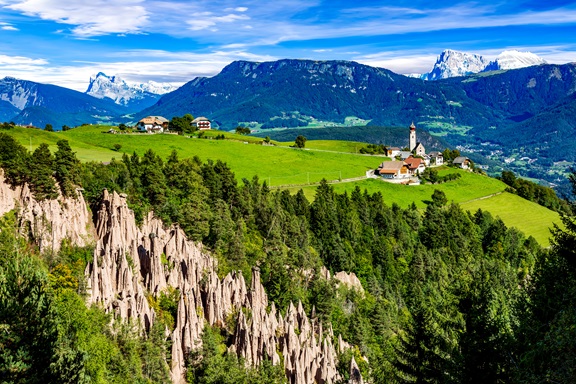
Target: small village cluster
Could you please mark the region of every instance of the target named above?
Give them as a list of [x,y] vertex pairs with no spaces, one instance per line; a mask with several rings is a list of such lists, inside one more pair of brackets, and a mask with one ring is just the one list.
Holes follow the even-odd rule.
[[[416,131],[416,127],[413,122],[409,128],[409,143],[408,150],[402,150],[398,147],[386,147],[385,155],[397,160],[382,162],[374,172],[374,174],[388,181],[393,181],[404,182],[414,178],[421,173],[428,167],[440,166],[444,164],[444,158],[442,152],[434,151],[427,154],[422,143],[417,141]],[[470,165],[470,160],[462,155],[453,160],[453,164],[463,169],[469,169]]]
[[[161,116],[147,116],[139,121],[136,126],[139,131],[149,133],[161,133],[168,132],[169,120]],[[200,131],[207,130],[211,130],[211,124],[210,120],[205,117],[196,117],[191,123],[193,127]]]

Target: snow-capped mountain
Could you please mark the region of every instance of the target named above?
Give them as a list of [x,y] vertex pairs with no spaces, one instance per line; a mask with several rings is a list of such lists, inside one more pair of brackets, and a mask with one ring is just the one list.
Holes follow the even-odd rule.
[[495,61],[497,65],[497,69],[516,69],[535,65],[548,64],[545,60],[534,54],[530,52],[522,52],[515,50],[508,50],[510,51],[505,51],[498,55]]
[[480,55],[450,50],[444,50],[438,58],[431,72],[422,75],[421,78],[425,80],[437,80],[451,77],[462,76],[480,72],[490,65],[490,61]]
[[6,77],[0,80],[0,100],[10,103],[16,109],[21,110],[29,106],[37,105],[41,100],[35,83],[17,79],[12,77]]
[[459,76],[466,76],[471,74],[495,70],[505,70],[522,68],[537,65],[546,64],[546,61],[534,54],[529,52],[522,52],[515,50],[511,50],[505,51],[498,55],[495,60],[489,60],[480,55],[450,50],[445,50],[440,55],[431,71],[420,76],[423,80],[436,80]]
[[108,76],[101,72],[90,78],[90,82],[86,94],[102,99],[107,98],[111,99],[117,104],[122,105],[134,110],[142,109],[152,105],[159,99],[161,95],[168,93],[179,88],[169,83],[159,83],[152,81],[140,84],[134,83],[128,83],[118,76]]

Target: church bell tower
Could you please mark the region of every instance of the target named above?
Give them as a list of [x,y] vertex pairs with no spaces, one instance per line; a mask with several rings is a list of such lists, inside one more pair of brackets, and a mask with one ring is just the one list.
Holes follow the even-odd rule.
[[416,135],[416,128],[413,122],[412,123],[410,126],[409,141],[409,150],[412,151],[414,150],[417,144]]

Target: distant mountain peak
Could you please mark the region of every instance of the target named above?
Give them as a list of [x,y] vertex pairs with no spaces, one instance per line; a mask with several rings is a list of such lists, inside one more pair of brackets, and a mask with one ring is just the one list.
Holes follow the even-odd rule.
[[445,49],[439,56],[432,70],[420,76],[423,80],[436,80],[459,76],[465,76],[476,73],[495,70],[499,70],[516,69],[536,65],[546,64],[546,61],[531,52],[521,52],[517,50],[508,50],[504,51],[497,56],[495,60],[491,61],[478,54],[457,51],[450,49]]
[[498,69],[514,69],[537,65],[547,64],[546,61],[535,54],[527,51],[523,52],[516,50],[506,50],[498,55],[495,61],[498,65]]
[[[102,72],[98,72],[97,74],[90,77],[90,82],[86,94],[100,99],[107,98],[111,99],[117,104],[126,106],[136,102],[140,103],[146,100],[157,100],[162,95],[179,88],[169,83],[159,83],[152,81],[145,83],[129,83],[125,81],[118,75],[109,76]],[[147,104],[153,104],[153,102]]]
[[452,50],[450,49],[445,49],[439,56],[431,72],[430,72],[421,76],[426,80],[437,80],[451,77],[464,76],[474,73],[482,72],[491,62],[480,55]]

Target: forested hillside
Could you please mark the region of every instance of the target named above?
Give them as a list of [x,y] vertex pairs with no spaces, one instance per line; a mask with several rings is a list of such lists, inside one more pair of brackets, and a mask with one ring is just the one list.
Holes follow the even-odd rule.
[[[457,205],[448,203],[442,192],[435,191],[424,210],[385,205],[382,195],[364,192],[357,188],[350,194],[337,194],[326,182],[321,183],[311,204],[301,192],[272,191],[256,177],[239,184],[228,166],[220,161],[203,163],[198,159],[180,159],[175,151],[165,162],[151,150],[108,163],[80,163],[66,141],[60,141],[54,156],[42,145],[32,155],[7,135],[0,134],[0,164],[11,184],[29,183],[37,199],[53,198],[58,188],[72,197],[78,184],[93,208],[99,204],[103,188],[125,194],[140,221],[149,210],[168,223],[178,223],[189,238],[203,243],[219,261],[218,275],[241,269],[247,277],[252,266],[258,266],[268,296],[280,309],[300,300],[307,313],[313,313],[354,346],[339,356],[341,376],[347,381],[352,357],[357,361],[364,378],[376,383],[519,382],[517,383],[574,382],[576,298],[576,218],[565,217],[566,230],[556,229],[552,248],[548,250],[485,212],[466,213]],[[146,336],[133,327],[116,321],[111,329],[109,316],[97,307],[87,308],[82,301],[85,289],[84,268],[93,256],[91,247],[80,249],[64,246],[58,254],[40,253],[17,234],[20,223],[16,211],[3,217],[0,230],[0,346],[0,381],[13,382],[166,382],[170,350],[164,327],[172,328],[180,291],[166,290],[150,301],[160,315]],[[282,383],[282,369],[268,364],[247,371],[235,355],[225,351],[231,341],[226,327],[205,330],[202,350],[191,353],[187,362],[189,383]],[[332,271],[354,272],[361,280],[364,292],[347,288],[320,276],[322,265]]]

